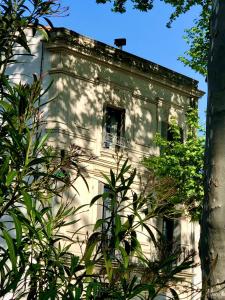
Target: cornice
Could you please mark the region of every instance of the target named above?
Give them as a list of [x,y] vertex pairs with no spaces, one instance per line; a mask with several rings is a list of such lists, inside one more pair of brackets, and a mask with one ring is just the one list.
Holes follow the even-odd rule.
[[169,69],[147,60],[113,47],[107,45],[101,42],[88,38],[77,33],[73,31],[63,28],[55,28],[51,31],[49,43],[47,47],[56,46],[67,48],[75,49],[79,52],[96,57],[101,60],[113,63],[120,67],[124,67],[130,70],[130,71],[134,70],[141,73],[141,75],[152,75],[165,83],[173,84],[174,85],[181,89],[185,88],[189,94],[193,95],[197,98],[201,97],[204,93],[198,89],[198,81]]
[[[143,79],[148,81],[150,80],[158,85],[168,89],[172,91],[176,91],[180,94],[188,97],[192,97],[197,100],[199,98],[204,95],[204,92],[200,91],[197,89],[192,89],[185,87],[181,85],[177,85],[171,81],[163,79],[151,73],[144,73],[134,69],[127,67],[123,65],[117,65],[113,62],[107,61],[103,61],[101,57],[94,56],[86,53],[86,54],[82,53],[77,49],[68,48],[68,46],[59,44],[52,46],[48,46],[48,50],[54,53],[59,53],[59,52],[76,54],[76,56],[85,58],[96,63],[100,63],[103,65],[109,66],[114,69],[124,72],[130,73]],[[67,75],[71,76],[87,81],[91,82],[97,85],[103,83],[109,84],[113,84],[122,88],[122,89],[131,91],[137,98],[138,94],[131,87],[122,85],[117,82],[113,82],[112,80],[106,80],[99,76],[93,79],[88,77],[77,75],[74,70],[69,70],[60,66],[61,67],[53,68],[49,71],[52,72],[59,73],[61,72]],[[140,95],[143,99],[144,97]]]

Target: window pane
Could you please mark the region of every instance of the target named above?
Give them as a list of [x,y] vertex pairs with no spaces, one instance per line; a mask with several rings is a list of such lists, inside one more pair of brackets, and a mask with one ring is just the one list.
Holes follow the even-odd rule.
[[125,110],[123,109],[108,107],[106,107],[105,112],[105,121],[103,130],[104,136],[104,147],[107,148],[111,148],[111,146],[121,146],[122,144],[121,140],[124,135],[125,119]]

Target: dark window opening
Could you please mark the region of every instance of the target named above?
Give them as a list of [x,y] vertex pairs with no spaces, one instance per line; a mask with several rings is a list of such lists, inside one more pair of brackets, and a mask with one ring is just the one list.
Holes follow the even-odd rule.
[[197,98],[191,97],[190,100],[190,107],[196,109],[197,108],[197,104],[198,102]]
[[[171,129],[169,125],[168,124],[167,135],[167,141],[170,141],[171,142],[175,140],[173,131]],[[180,126],[179,128],[180,134],[179,133],[180,138],[179,139],[180,143],[183,143],[183,130]]]
[[168,256],[172,255],[174,248],[174,231],[175,227],[174,220],[167,218],[168,217],[163,217],[162,228],[162,238],[161,251],[161,255],[160,255],[162,259],[166,259]]
[[173,244],[174,240],[174,220],[172,219],[166,218],[168,217],[163,217],[163,224],[162,233],[166,243],[170,248]]
[[[162,120],[161,127],[161,136],[167,140],[167,141],[172,142],[175,140],[174,134],[172,129],[171,131],[170,125],[167,122],[163,121]],[[180,134],[180,138],[179,140],[182,144],[184,140],[184,133],[182,128],[180,126],[179,128]]]
[[124,141],[125,123],[125,110],[123,109],[116,108],[107,106],[105,109],[104,124],[104,145],[103,143],[104,148],[111,148],[116,146],[120,147],[124,145]]

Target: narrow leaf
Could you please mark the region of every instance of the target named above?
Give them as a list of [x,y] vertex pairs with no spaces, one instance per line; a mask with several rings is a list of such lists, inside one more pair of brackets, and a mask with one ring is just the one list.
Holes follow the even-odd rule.
[[6,178],[6,186],[9,186],[13,180],[17,173],[18,172],[14,170],[10,172],[9,172]]
[[49,133],[47,133],[43,136],[42,137],[39,143],[38,144],[36,149],[38,150],[42,148],[42,147],[45,143],[47,140],[49,136]]
[[32,201],[31,197],[27,192],[23,191],[22,193],[24,201],[24,203],[27,209],[28,214],[30,214],[30,213],[32,209]]
[[4,228],[3,230],[3,234],[5,241],[6,241],[9,253],[10,260],[12,265],[12,267],[15,273],[16,271],[17,273],[17,259],[15,250],[12,237],[9,234]]
[[22,228],[21,223],[17,217],[14,213],[11,213],[12,219],[13,217],[16,233],[17,247],[20,247],[22,238]]

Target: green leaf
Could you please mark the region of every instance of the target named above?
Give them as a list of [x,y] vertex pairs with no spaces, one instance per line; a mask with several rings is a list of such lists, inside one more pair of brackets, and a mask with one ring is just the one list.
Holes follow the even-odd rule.
[[92,275],[93,273],[93,272],[95,265],[93,261],[89,260],[90,261],[86,262],[86,274],[88,275]]
[[119,246],[119,249],[123,259],[123,264],[125,269],[127,269],[129,264],[129,256],[123,247]]
[[101,233],[99,232],[94,232],[88,239],[85,250],[82,260],[86,263],[84,264],[88,264],[93,253],[94,249],[96,245],[99,241],[101,237]]
[[101,172],[101,174],[105,179],[110,186],[111,186],[111,182],[108,176]]
[[119,232],[121,229],[121,219],[119,215],[117,213],[114,219],[115,223],[115,229],[116,233],[120,233]]
[[109,256],[105,251],[104,253],[104,259],[106,271],[108,278],[109,282],[111,282],[113,273],[112,261]]
[[119,173],[117,179],[121,179],[119,178],[124,176],[123,175],[127,173],[131,167],[131,165],[127,165],[128,161],[128,160],[127,158],[121,168]]
[[16,234],[17,248],[20,247],[22,239],[22,226],[20,221],[17,217],[16,214],[15,214],[11,212],[10,215],[12,216],[15,226]]
[[6,186],[9,186],[12,182],[14,178],[17,174],[17,171],[13,170],[14,171],[9,172],[6,178]]
[[45,225],[46,229],[46,232],[48,236],[49,239],[52,235],[52,227],[53,225],[52,220],[49,220],[46,226]]
[[43,300],[47,300],[52,299],[50,300],[56,299],[57,294],[57,290],[56,287],[54,287],[50,286],[50,288],[45,290],[46,291],[40,291],[39,299]]
[[27,209],[28,214],[30,214],[33,206],[32,202],[32,198],[31,197],[27,192],[23,191],[22,193],[24,201],[24,203]]
[[5,111],[9,111],[12,107],[11,107],[10,103],[7,102],[3,100],[0,100],[0,107],[2,107]]
[[9,163],[10,157],[6,157],[4,160],[4,162],[0,169],[0,179],[4,174],[5,176],[8,171],[9,167]]
[[113,169],[110,169],[111,183],[112,186],[115,187],[116,181],[114,173],[112,170]]
[[148,225],[143,222],[142,225],[146,230],[151,238],[151,239],[154,244],[154,245],[156,248],[157,249],[159,245],[158,244],[157,239],[156,239],[154,234]]
[[9,234],[4,228],[3,231],[3,236],[6,242],[8,248],[10,260],[12,265],[13,270],[17,273],[17,258],[15,249],[12,237]]
[[137,209],[138,197],[136,193],[134,191],[132,199],[133,201],[132,202],[134,211]]
[[29,54],[30,52],[30,48],[29,48],[26,36],[23,31],[24,30],[20,30],[19,35],[17,37],[17,43],[23,47]]
[[80,287],[76,287],[75,292],[75,296],[74,300],[79,300],[83,298],[81,298],[82,294],[82,288]]
[[37,144],[36,150],[38,150],[42,148],[42,147],[46,142],[49,137],[49,133],[46,133]]
[[99,199],[102,198],[102,194],[100,194],[94,197],[93,198],[90,203],[90,207],[91,206]]
[[105,219],[98,219],[95,224],[94,229],[95,230],[96,230],[100,227],[106,222]]
[[35,165],[41,164],[47,162],[47,157],[38,157],[40,158],[35,158],[30,161],[27,165],[29,167]]
[[72,255],[71,260],[70,270],[72,274],[74,273],[79,263],[79,258],[80,260],[79,256]]

